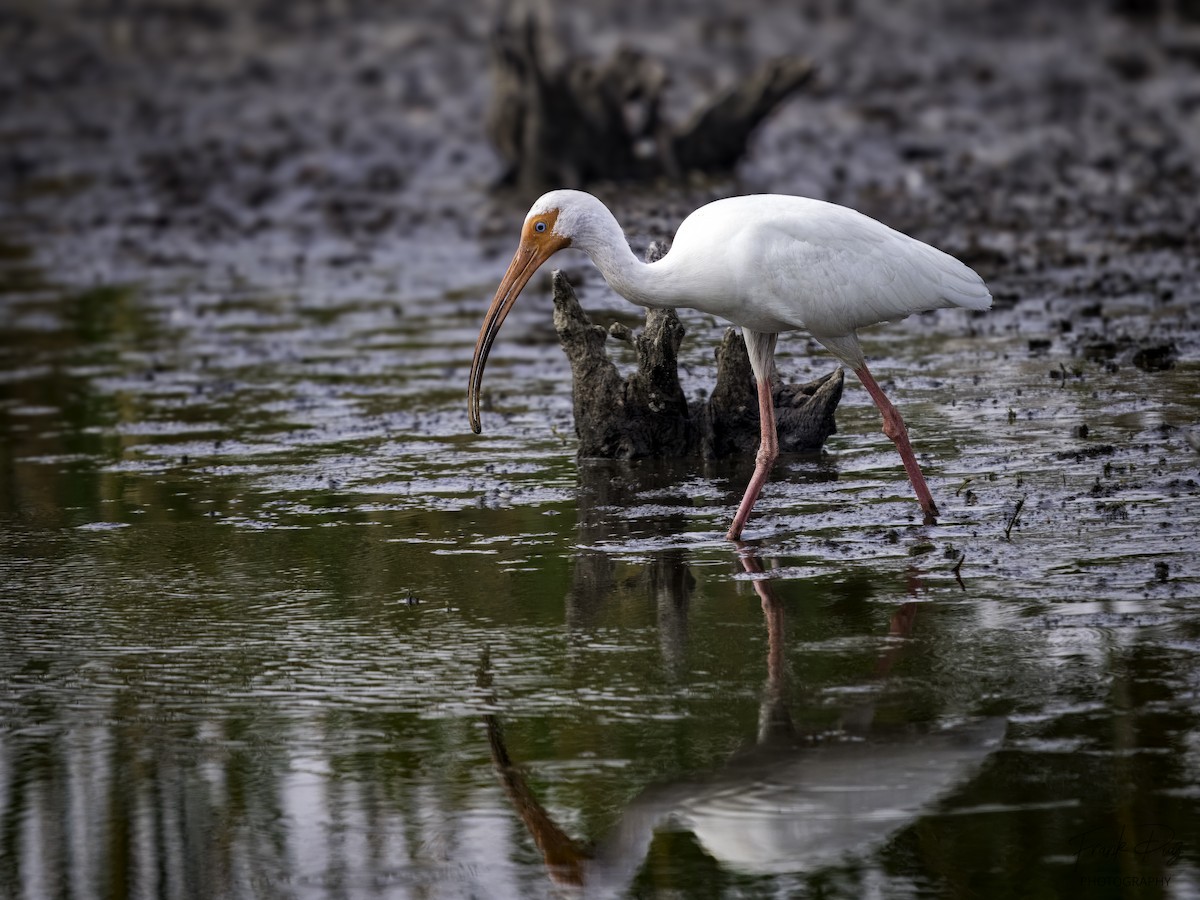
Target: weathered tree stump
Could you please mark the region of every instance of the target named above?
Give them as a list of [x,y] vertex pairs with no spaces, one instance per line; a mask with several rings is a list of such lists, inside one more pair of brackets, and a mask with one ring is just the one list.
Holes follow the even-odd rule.
[[569,64],[550,69],[538,44],[542,36],[533,15],[519,20],[500,20],[492,31],[491,50],[493,96],[486,123],[488,135],[507,166],[500,184],[528,189],[547,186],[581,186],[599,180],[628,181],[680,176],[692,172],[714,173],[731,170],[744,153],[752,133],[775,108],[809,80],[814,70],[808,61],[789,57],[770,61],[748,79],[716,95],[685,124],[673,128],[660,114],[667,78],[664,67],[635,50],[622,49],[604,63],[572,56]]
[[[717,350],[717,383],[708,399],[687,401],[678,378],[677,355],[685,330],[673,308],[647,310],[645,329],[635,335],[619,324],[607,329],[591,322],[562,271],[553,272],[554,324],[572,369],[574,414],[579,456],[622,459],[694,456],[713,458],[752,453],[759,444],[759,415],[753,375],[741,333],[730,327]],[[844,387],[841,368],[806,384],[784,384],[776,374],[773,388],[780,448],[784,452],[816,451],[836,429],[834,413]],[[637,370],[623,379],[604,347],[609,337],[632,342],[637,358]],[[658,245],[653,243],[646,257],[652,262],[663,255]]]

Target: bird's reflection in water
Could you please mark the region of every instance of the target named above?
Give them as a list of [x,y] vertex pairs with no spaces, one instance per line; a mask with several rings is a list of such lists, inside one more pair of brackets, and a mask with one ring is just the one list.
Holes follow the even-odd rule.
[[[550,876],[559,883],[580,886],[584,885],[584,867],[591,855],[589,849],[566,834],[554,821],[531,790],[523,773],[510,757],[498,715],[488,713],[483,716],[492,760],[509,801],[529,831],[543,857]],[[477,674],[477,684],[488,690],[492,683],[489,652],[485,649]]]
[[[663,535],[684,535],[694,526],[695,504],[685,485],[694,474],[694,459],[636,460],[583,459],[579,463],[577,546],[566,604],[566,624],[571,631],[582,631],[602,617],[605,606],[621,596],[652,597],[655,603],[660,647],[668,675],[680,675],[686,665],[689,605],[696,583],[688,562],[689,549],[683,544],[663,549],[657,544]],[[618,553],[624,550],[649,557],[630,579],[619,579]],[[713,467],[738,479],[744,474],[727,462]],[[834,478],[834,473],[813,471],[804,476],[817,482]],[[639,515],[631,516],[629,511],[641,507]],[[645,542],[655,545],[652,553]]]
[[[484,715],[492,758],[509,799],[543,855],[553,880],[582,888],[588,896],[622,895],[629,887],[647,855],[657,829],[689,830],[712,857],[728,869],[751,876],[806,872],[869,853],[951,791],[969,780],[984,760],[1003,740],[1007,722],[1002,718],[986,718],[942,730],[888,729],[874,726],[874,703],[869,701],[844,709],[840,734],[818,738],[798,732],[788,709],[791,695],[786,663],[784,604],[779,601],[752,547],[739,543],[738,557],[762,603],[768,633],[767,672],[756,739],[708,776],[650,785],[627,805],[615,826],[596,845],[585,845],[567,835],[541,805],[508,751],[498,716]],[[888,633],[902,638],[910,634],[919,604],[903,603],[892,616]],[[874,677],[886,678],[905,644],[891,643],[875,662]],[[479,670],[480,685],[491,686],[490,668],[486,655]]]

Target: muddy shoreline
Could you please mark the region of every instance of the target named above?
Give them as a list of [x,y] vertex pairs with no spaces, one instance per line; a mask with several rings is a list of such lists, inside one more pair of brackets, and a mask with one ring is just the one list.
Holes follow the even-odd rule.
[[[53,282],[66,284],[173,279],[217,285],[233,280],[288,286],[315,272],[336,291],[391,291],[401,301],[485,278],[528,197],[489,194],[502,165],[482,134],[488,100],[487,37],[496,12],[489,4],[404,4],[404,11],[316,3],[207,3],[77,2],[51,10],[20,4],[0,13],[0,194],[6,239],[31,246]],[[813,87],[779,111],[759,134],[733,180],[628,187],[597,185],[639,242],[667,236],[688,208],[712,196],[757,189],[802,193],[850,204],[961,256],[985,275],[1001,303],[1078,297],[1080,316],[1111,299],[1194,307],[1200,229],[1200,58],[1185,51],[1197,25],[1121,15],[1102,3],[993,5],[968,16],[929,2],[894,11],[884,3],[812,4],[798,13],[755,3],[736,15],[699,1],[651,10],[634,24],[616,3],[558,16],[559,55],[602,58],[623,45],[659,58],[670,75],[667,116],[681,120],[704,92],[745,75],[763,57],[782,51],[812,58],[819,72]],[[1195,337],[1184,333],[1182,352],[1195,353]]]

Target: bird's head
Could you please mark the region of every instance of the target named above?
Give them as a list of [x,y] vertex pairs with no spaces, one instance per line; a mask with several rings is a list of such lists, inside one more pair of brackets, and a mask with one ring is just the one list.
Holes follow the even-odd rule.
[[519,245],[503,277],[485,317],[475,348],[469,384],[468,403],[471,426],[475,433],[481,432],[480,407],[480,391],[484,367],[493,342],[503,322],[525,285],[542,264],[558,251],[570,246],[586,216],[580,214],[588,207],[587,200],[600,203],[583,192],[562,190],[543,195],[531,208],[524,221]]

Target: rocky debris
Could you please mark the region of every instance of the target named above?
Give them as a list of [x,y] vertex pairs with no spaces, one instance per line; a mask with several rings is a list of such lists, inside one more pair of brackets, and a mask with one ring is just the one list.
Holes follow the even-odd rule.
[[1167,341],[1138,340],[1126,335],[1121,335],[1113,339],[1098,339],[1093,336],[1085,337],[1078,350],[1084,359],[1102,364],[1113,372],[1122,364],[1130,364],[1139,369],[1149,372],[1163,371],[1173,368],[1178,358],[1178,349],[1174,342]]
[[1172,368],[1175,364],[1177,352],[1173,343],[1166,343],[1141,347],[1133,354],[1132,361],[1134,366],[1145,371],[1162,371]]

